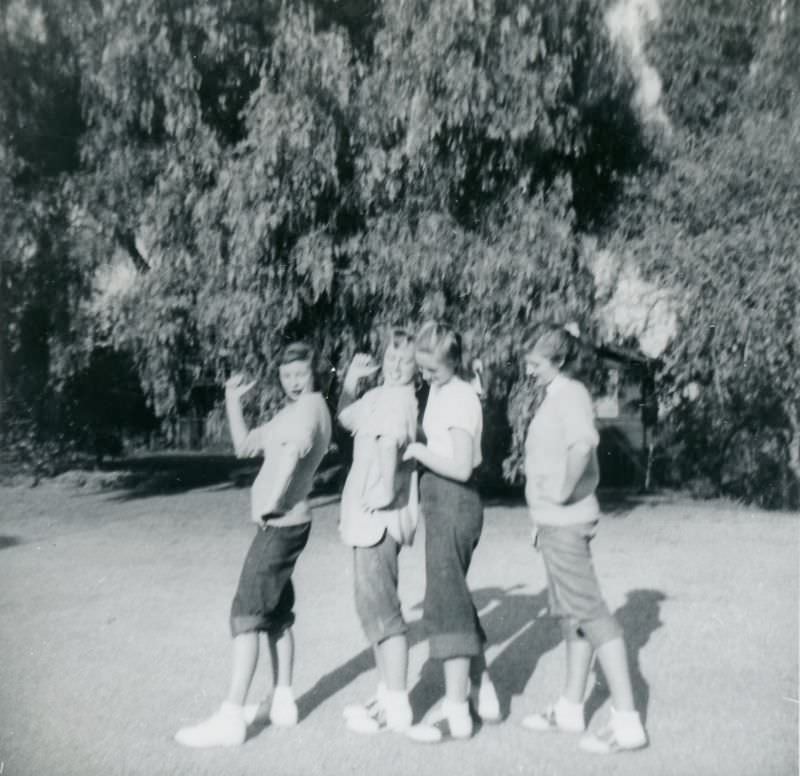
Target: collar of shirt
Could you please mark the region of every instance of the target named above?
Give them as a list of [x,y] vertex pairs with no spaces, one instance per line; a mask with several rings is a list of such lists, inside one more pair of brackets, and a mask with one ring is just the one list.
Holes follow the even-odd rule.
[[545,391],[547,395],[555,395],[567,385],[570,379],[559,373],[553,379],[546,387]]

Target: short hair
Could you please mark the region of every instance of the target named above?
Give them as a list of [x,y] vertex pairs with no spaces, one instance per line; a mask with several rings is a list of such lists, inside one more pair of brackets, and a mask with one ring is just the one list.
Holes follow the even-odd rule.
[[439,360],[449,365],[455,372],[459,373],[463,371],[462,356],[462,336],[452,328],[440,321],[432,320],[423,324],[417,333],[415,339],[415,344],[418,351],[431,354]]
[[312,390],[322,392],[326,397],[329,392],[335,371],[330,363],[320,358],[315,348],[305,341],[293,341],[284,346],[280,352],[278,360],[278,368],[296,362],[307,362],[310,366],[312,377]]
[[297,361],[302,361],[310,363],[314,368],[315,364],[315,352],[313,347],[309,344],[303,341],[294,341],[284,346],[280,353],[278,361],[278,366],[284,366]]

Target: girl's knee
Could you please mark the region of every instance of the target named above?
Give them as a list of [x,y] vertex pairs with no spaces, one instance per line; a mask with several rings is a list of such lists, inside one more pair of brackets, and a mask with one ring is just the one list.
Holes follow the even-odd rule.
[[591,643],[595,650],[601,647],[605,644],[616,639],[621,639],[623,635],[622,629],[615,617],[611,614],[607,614],[590,620],[584,621],[579,624],[580,629]]

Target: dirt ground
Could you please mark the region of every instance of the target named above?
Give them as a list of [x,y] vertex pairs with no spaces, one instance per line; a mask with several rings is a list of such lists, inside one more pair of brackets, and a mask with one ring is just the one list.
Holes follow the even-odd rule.
[[[604,759],[582,753],[571,736],[531,734],[519,725],[520,718],[553,698],[563,677],[559,627],[546,616],[543,567],[530,545],[526,513],[520,505],[490,505],[469,580],[491,643],[488,654],[506,718],[502,724],[482,727],[470,741],[427,747],[390,734],[360,738],[343,728],[341,707],[370,695],[375,680],[352,605],[350,555],[336,537],[337,499],[317,498],[313,534],[294,575],[298,597],[296,690],[302,723],[294,729],[262,728],[237,750],[192,751],[176,746],[171,737],[180,726],[201,719],[216,708],[227,685],[229,652],[227,616],[240,565],[254,529],[247,521],[248,490],[222,482],[210,487],[96,492],[64,479],[35,487],[0,487],[0,772],[2,776],[154,774],[304,774],[425,774],[469,776],[477,774],[704,776],[789,776],[798,770],[798,516],[669,497],[611,505],[595,544],[596,564],[608,599],[625,628],[637,700],[652,741],[646,750]],[[440,667],[429,662],[419,623],[424,581],[423,532],[401,560],[401,593],[411,625],[411,697],[417,718],[436,702],[442,690]],[[597,677],[586,707],[596,725],[604,719],[609,704],[601,677]],[[256,680],[258,694],[266,691],[266,673],[260,670]]]

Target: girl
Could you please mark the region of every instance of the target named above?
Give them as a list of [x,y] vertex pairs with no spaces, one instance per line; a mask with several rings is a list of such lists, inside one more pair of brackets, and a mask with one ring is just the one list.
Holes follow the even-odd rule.
[[[416,336],[416,359],[423,377],[431,385],[423,420],[423,429],[428,443],[411,443],[406,450],[404,459],[416,459],[425,469],[420,485],[422,510],[426,518],[426,587],[423,618],[429,638],[431,658],[443,660],[445,693],[440,712],[453,738],[470,738],[473,726],[469,705],[470,672],[477,690],[477,713],[485,721],[498,721],[500,717],[499,703],[487,671],[484,655],[485,636],[468,588],[466,578],[472,555],[480,537],[483,521],[483,508],[475,483],[474,472],[481,462],[482,408],[474,389],[457,374],[462,361],[461,338],[454,330],[438,322],[429,322],[422,327]],[[443,736],[437,726],[419,725],[408,732],[418,740],[437,741]]]
[[294,596],[291,575],[298,557],[308,541],[311,517],[307,498],[311,490],[314,475],[328,448],[331,435],[331,419],[325,400],[315,387],[313,349],[304,343],[293,343],[285,348],[279,362],[279,378],[288,403],[268,423],[248,432],[241,411],[241,398],[255,383],[244,384],[241,375],[233,376],[226,384],[226,407],[236,454],[241,457],[257,455],[263,451],[264,461],[251,490],[251,519],[258,527],[244,563],[230,613],[230,626],[233,639],[232,673],[227,698],[216,713],[199,724],[180,729],[175,737],[178,743],[191,747],[234,746],[244,743],[248,723],[254,720],[260,705],[244,706],[259,656],[259,632],[267,633],[272,662],[274,689],[269,715],[273,725],[290,726],[297,723],[298,715],[292,689],[294,642],[292,633]]
[[535,545],[541,551],[547,575],[551,613],[561,618],[566,648],[566,680],[561,697],[545,711],[523,718],[523,725],[536,731],[557,730],[580,733],[585,730],[583,703],[592,654],[596,654],[610,687],[612,706],[609,726],[581,738],[580,747],[590,752],[605,753],[642,747],[648,740],[635,708],[621,629],[602,598],[589,549],[599,518],[599,506],[594,493],[600,479],[596,451],[599,438],[595,428],[591,398],[583,384],[567,375],[578,358],[578,340],[561,327],[550,327],[525,353],[526,374],[533,376],[545,395],[529,427],[525,448],[526,498],[534,524]]
[[402,732],[411,727],[412,715],[406,687],[408,658],[407,627],[402,614],[398,591],[398,555],[402,545],[411,544],[416,526],[417,496],[413,483],[413,463],[400,461],[400,456],[416,436],[417,410],[414,382],[416,366],[412,336],[402,328],[394,328],[390,333],[383,359],[383,383],[353,403],[359,380],[375,372],[377,367],[369,356],[356,354],[345,377],[339,422],[354,435],[353,461],[342,494],[340,528],[342,540],[353,548],[355,601],[363,630],[373,649],[379,681],[375,699],[367,704],[345,707],[347,727],[356,732],[369,734],[384,729]]

